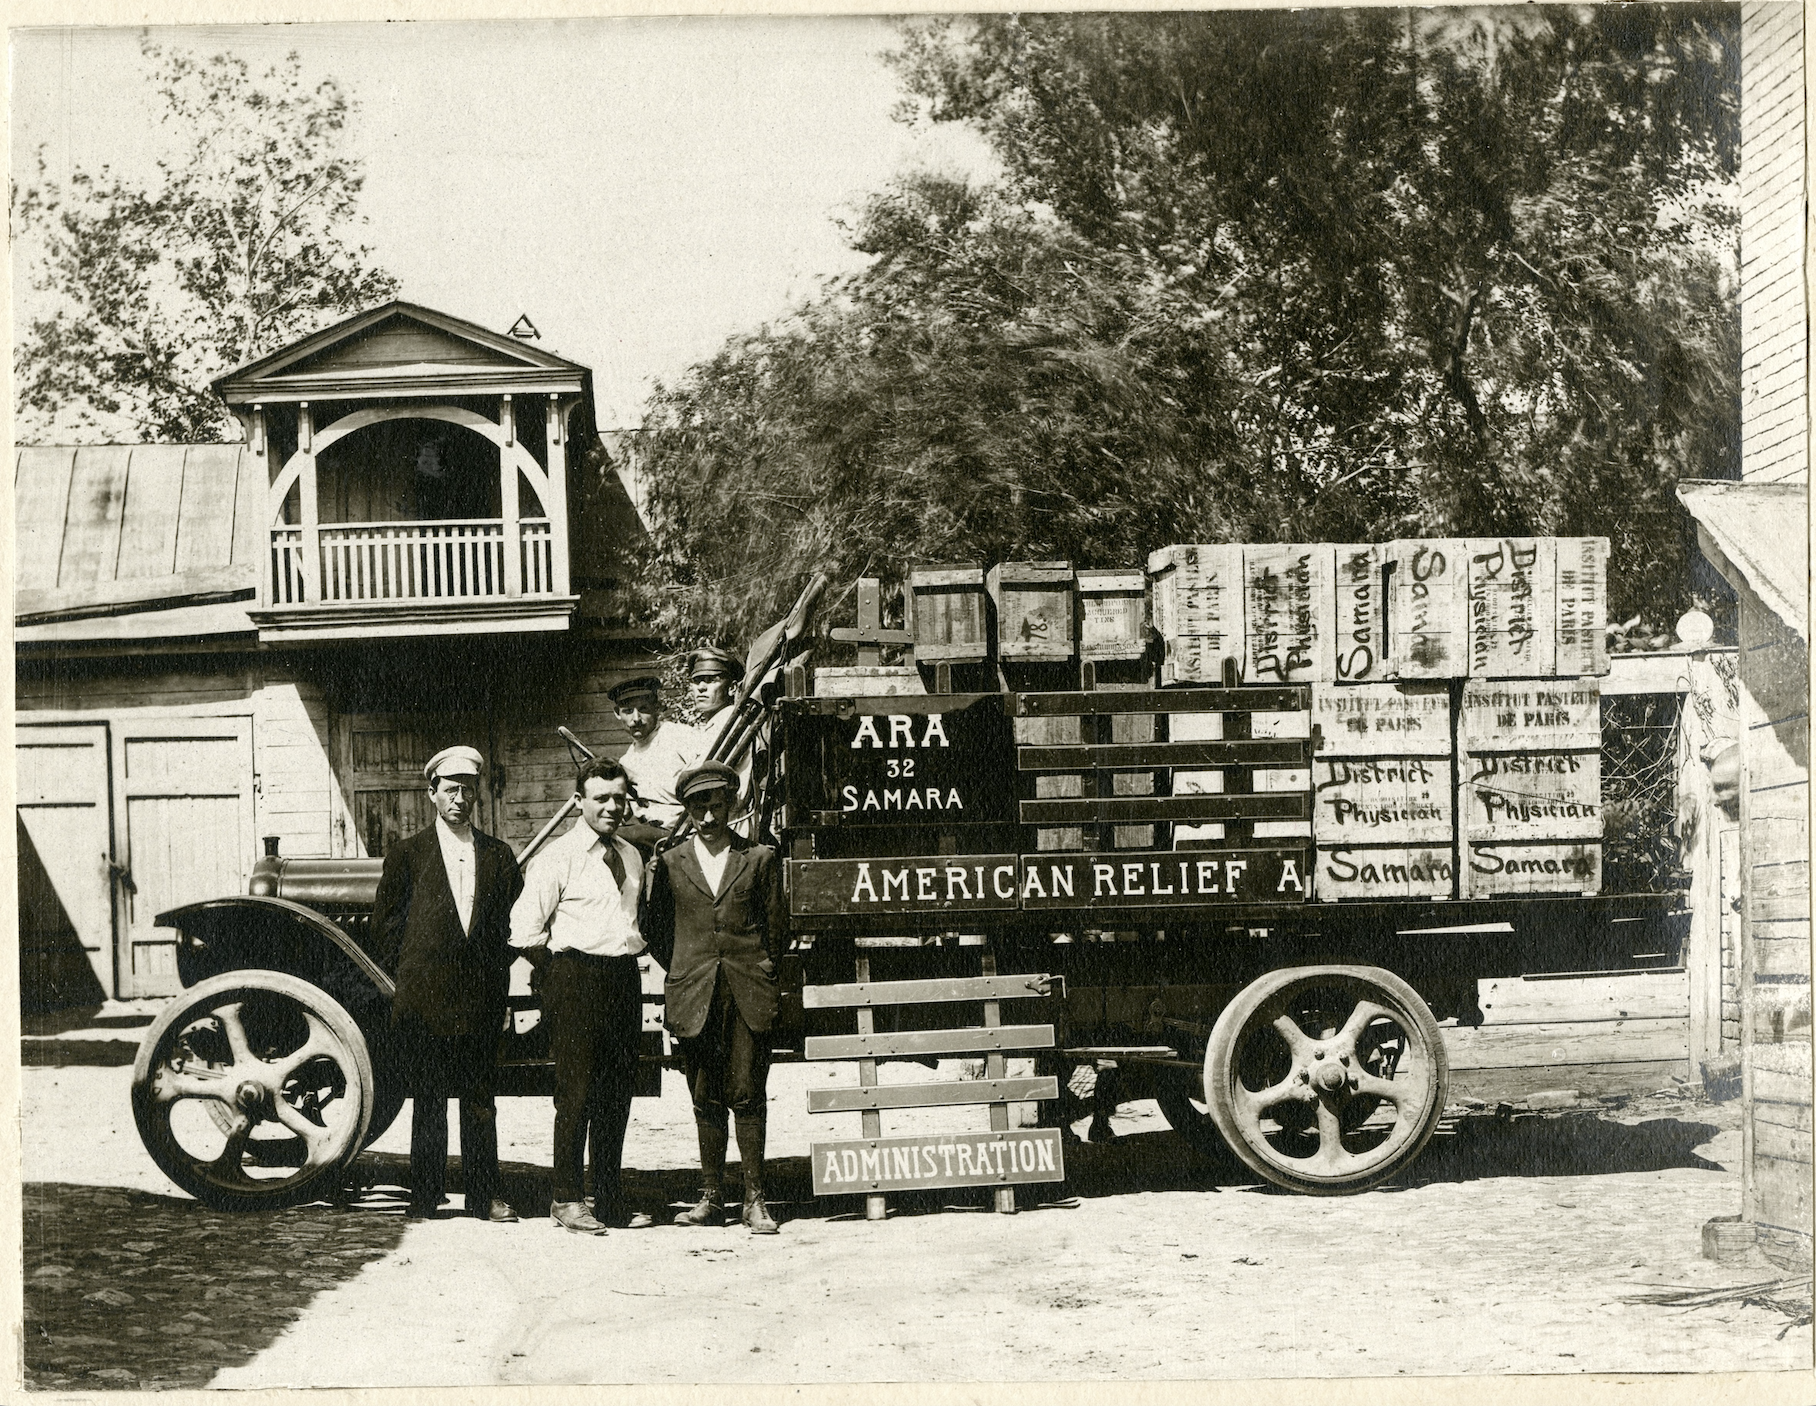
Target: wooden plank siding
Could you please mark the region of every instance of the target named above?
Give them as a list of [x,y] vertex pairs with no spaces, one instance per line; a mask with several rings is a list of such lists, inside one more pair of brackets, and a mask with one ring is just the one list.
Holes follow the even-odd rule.
[[[1740,599],[1740,658],[1743,779],[1737,872],[1742,898],[1736,1006],[1744,1070],[1743,1217],[1758,1225],[1760,1248],[1780,1265],[1808,1267],[1811,1241],[1811,1058],[1808,858],[1809,752],[1805,571],[1785,565],[1782,580],[1749,580],[1729,563],[1723,567]],[[1807,373],[1804,38],[1802,5],[1750,0],[1741,9],[1741,476],[1748,485],[1808,484]]]
[[1741,299],[1742,476],[1749,481],[1807,481],[1807,339],[1804,278],[1805,226],[1803,182],[1805,142],[1802,6],[1770,0],[1751,0],[1742,7],[1741,200]]

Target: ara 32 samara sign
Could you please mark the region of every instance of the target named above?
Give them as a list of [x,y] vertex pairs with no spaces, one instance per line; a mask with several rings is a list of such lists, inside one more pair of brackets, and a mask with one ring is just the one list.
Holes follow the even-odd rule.
[[965,912],[1028,909],[1124,909],[1212,904],[1296,902],[1309,898],[1312,870],[1306,848],[1071,854],[920,856],[874,859],[789,862],[792,913],[802,916],[882,912]]

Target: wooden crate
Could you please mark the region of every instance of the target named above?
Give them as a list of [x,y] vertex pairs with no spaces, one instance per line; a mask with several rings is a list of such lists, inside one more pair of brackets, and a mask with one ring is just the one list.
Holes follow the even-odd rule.
[[982,663],[989,658],[984,572],[978,567],[946,565],[911,569],[909,583],[913,615],[914,650],[917,663],[932,664],[944,663],[955,664]]
[[1225,660],[1235,661],[1240,669],[1245,647],[1244,609],[1242,583],[1242,547],[1228,544],[1171,545],[1150,553],[1147,563],[1153,626],[1164,643],[1161,683],[1222,683]]
[[1472,841],[1466,837],[1462,840],[1464,897],[1479,898],[1507,895],[1570,893],[1591,896],[1600,892],[1602,848],[1599,841],[1567,841],[1514,842]]
[[1319,753],[1335,756],[1448,756],[1454,752],[1449,691],[1444,684],[1382,682],[1373,684],[1314,686],[1311,694],[1313,734],[1320,740]]
[[995,607],[998,659],[1013,662],[1064,662],[1076,657],[1074,610],[1075,574],[1068,561],[1038,561],[1034,562],[1005,562],[991,568],[986,578],[987,591]]
[[1460,733],[1463,741],[1458,780],[1458,805],[1468,897],[1486,897],[1499,893],[1599,893],[1601,864],[1600,688],[1594,679],[1520,679],[1490,682],[1471,680],[1463,686]]
[[1329,586],[1333,555],[1329,546],[1305,544],[1256,544],[1243,547],[1243,602],[1245,618],[1243,680],[1249,683],[1303,683],[1329,675],[1334,655],[1331,646],[1333,603]]
[[1147,654],[1146,580],[1141,571],[1080,570],[1077,574],[1078,641],[1080,658],[1088,660],[1138,660]]
[[1468,541],[1467,584],[1469,618],[1468,674],[1473,678],[1494,677],[1543,678],[1557,673],[1557,544],[1554,538],[1502,538]]
[[1384,598],[1383,550],[1378,544],[1341,544],[1331,548],[1332,634],[1328,653],[1329,669],[1318,674],[1319,681],[1370,682],[1385,677]]
[[1609,539],[1599,538],[1562,538],[1556,540],[1556,577],[1555,670],[1562,676],[1598,676],[1608,674],[1606,593]]
[[1386,546],[1386,573],[1388,645],[1387,677],[1402,679],[1438,679],[1463,677],[1467,671],[1467,543],[1456,539],[1397,540]]
[[1456,884],[1454,745],[1449,686],[1440,682],[1315,685],[1312,699],[1318,749],[1312,760],[1313,834],[1317,846],[1316,897],[1321,901],[1455,896]]

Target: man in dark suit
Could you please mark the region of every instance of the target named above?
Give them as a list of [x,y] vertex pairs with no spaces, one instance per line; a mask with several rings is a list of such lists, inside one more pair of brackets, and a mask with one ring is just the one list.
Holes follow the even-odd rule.
[[457,1096],[468,1214],[488,1221],[516,1221],[514,1210],[497,1196],[498,1168],[493,1072],[508,992],[510,911],[524,883],[509,847],[472,826],[483,759],[472,747],[453,747],[440,752],[424,767],[437,817],[433,824],[392,846],[385,857],[372,920],[377,955],[397,985],[392,1005],[393,1051],[403,1066],[413,1102],[410,1215],[431,1216],[442,1199],[447,1159],[447,1098]]
[[732,833],[728,823],[739,785],[736,771],[720,762],[705,762],[681,772],[675,787],[695,835],[657,854],[648,867],[641,930],[653,956],[665,968],[666,1025],[678,1038],[694,1108],[702,1169],[700,1202],[676,1216],[676,1224],[695,1226],[724,1224],[723,1173],[728,1143],[727,1112],[733,1117],[743,1170],[743,1222],[755,1234],[775,1234],[778,1228],[766,1205],[762,1186],[771,1028],[778,1011],[776,965],[788,942],[779,863],[773,850]]

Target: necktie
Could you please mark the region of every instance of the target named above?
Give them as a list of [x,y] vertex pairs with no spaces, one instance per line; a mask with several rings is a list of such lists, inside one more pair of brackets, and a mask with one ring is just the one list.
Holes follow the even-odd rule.
[[619,888],[622,889],[625,881],[625,872],[623,863],[615,848],[615,844],[608,840],[605,844],[603,855],[604,861]]

